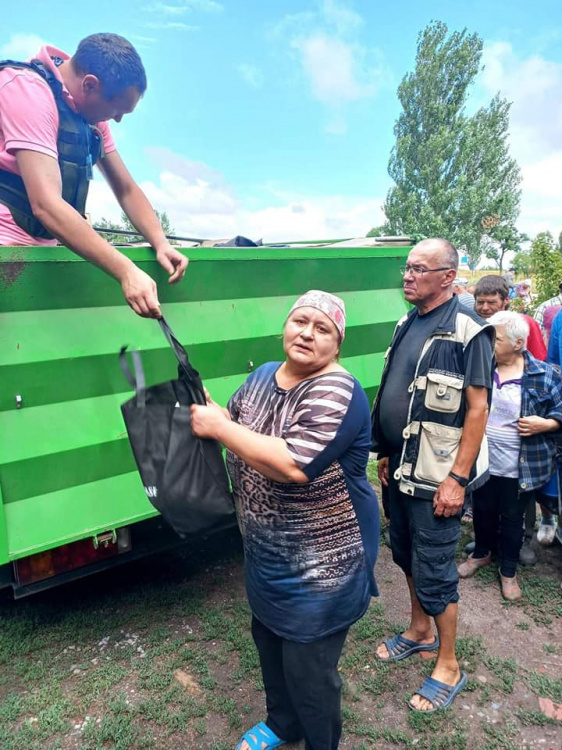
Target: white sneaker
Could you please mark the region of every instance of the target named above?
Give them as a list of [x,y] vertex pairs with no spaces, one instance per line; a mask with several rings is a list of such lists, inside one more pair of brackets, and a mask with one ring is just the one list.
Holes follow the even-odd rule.
[[554,540],[556,532],[556,526],[553,518],[552,521],[548,523],[546,523],[541,520],[538,530],[537,535],[537,539],[540,544],[544,546],[550,546]]

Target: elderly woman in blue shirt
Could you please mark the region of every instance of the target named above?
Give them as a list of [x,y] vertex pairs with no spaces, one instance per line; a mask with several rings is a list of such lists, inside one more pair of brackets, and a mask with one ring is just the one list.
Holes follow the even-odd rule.
[[491,551],[496,545],[499,527],[500,579],[503,597],[509,601],[519,600],[522,594],[515,575],[520,550],[523,542],[525,509],[531,493],[545,485],[555,471],[555,449],[552,434],[560,429],[562,422],[562,381],[558,372],[550,365],[533,357],[526,349],[529,327],[523,316],[511,311],[502,311],[493,315],[488,321],[496,327],[495,357],[497,365],[495,370],[491,405],[486,432],[489,449],[490,478],[486,484],[473,493],[475,544],[474,552],[458,569],[461,578],[467,578],[491,562]]

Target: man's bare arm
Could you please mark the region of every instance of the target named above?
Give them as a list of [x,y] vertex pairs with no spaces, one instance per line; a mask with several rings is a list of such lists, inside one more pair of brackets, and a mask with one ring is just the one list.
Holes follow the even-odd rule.
[[158,261],[170,275],[169,282],[174,283],[182,279],[188,264],[188,259],[181,253],[170,245],[164,234],[160,223],[150,203],[141,189],[133,179],[118,152],[114,151],[99,161],[98,165],[108,183],[112,189],[119,203],[135,228],[142,234],[154,249]]
[[[480,449],[484,434],[488,415],[488,393],[486,387],[469,386],[466,390],[466,411],[462,435],[456,459],[451,471],[459,476],[468,477]],[[449,475],[441,484],[436,491],[433,502],[435,515],[448,517],[457,514],[464,504],[465,490]]]
[[62,198],[62,182],[58,163],[53,157],[37,152],[22,149],[16,152],[16,160],[24,183],[34,216],[62,243],[82,257],[98,266],[116,279],[121,285],[126,300],[136,313],[144,317],[161,317],[155,282],[127,258],[97,234],[80,214]]

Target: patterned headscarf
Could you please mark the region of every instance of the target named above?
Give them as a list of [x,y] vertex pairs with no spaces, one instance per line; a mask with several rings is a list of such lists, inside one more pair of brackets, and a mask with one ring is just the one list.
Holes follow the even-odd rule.
[[309,290],[297,300],[289,311],[289,316],[296,309],[302,307],[312,307],[324,313],[335,325],[340,335],[340,341],[344,340],[346,318],[345,305],[342,299],[330,293],[319,290]]

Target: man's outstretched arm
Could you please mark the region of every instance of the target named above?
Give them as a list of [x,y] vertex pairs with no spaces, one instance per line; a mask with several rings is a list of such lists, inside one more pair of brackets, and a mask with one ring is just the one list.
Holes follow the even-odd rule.
[[57,160],[43,153],[21,149],[15,153],[19,170],[24,183],[34,216],[63,244],[82,257],[98,266],[116,279],[121,285],[126,301],[136,313],[144,317],[161,317],[155,282],[132,262],[97,234],[80,214],[62,198],[62,185],[60,171]]
[[168,282],[173,283],[180,281],[183,277],[188,264],[188,259],[181,253],[170,245],[164,234],[160,223],[153,209],[144,193],[131,176],[126,166],[117,151],[112,151],[103,158],[99,160],[98,165],[124,211],[133,225],[146,239],[155,250],[157,260],[168,273],[170,277]]

